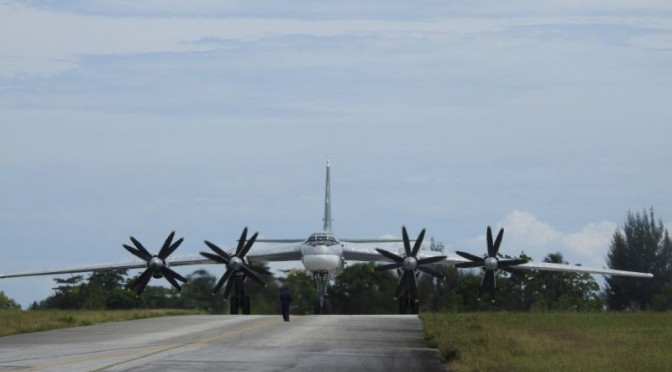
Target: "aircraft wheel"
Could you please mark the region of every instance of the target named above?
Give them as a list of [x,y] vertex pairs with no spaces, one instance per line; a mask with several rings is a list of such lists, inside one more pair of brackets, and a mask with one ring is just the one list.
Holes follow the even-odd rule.
[[238,311],[239,305],[237,296],[231,296],[230,301],[230,314],[233,315],[237,315],[238,313]]
[[314,302],[314,311],[316,315],[319,315],[320,313],[320,309],[319,298],[316,298]]
[[414,314],[418,314],[419,312],[419,301],[416,300],[418,299],[412,298],[410,300],[411,313]]
[[330,304],[329,300],[325,300],[323,304],[322,314],[330,314]]
[[248,296],[243,296],[242,301],[242,314],[247,315],[249,315],[251,312],[251,308],[250,297]]
[[399,310],[399,314],[407,314],[408,306],[408,301],[407,297],[402,295],[402,296],[399,297],[398,302]]

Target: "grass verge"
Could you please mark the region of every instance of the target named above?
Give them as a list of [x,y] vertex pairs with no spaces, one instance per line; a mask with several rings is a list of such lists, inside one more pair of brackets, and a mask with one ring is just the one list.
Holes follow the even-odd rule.
[[450,371],[672,371],[672,359],[670,352],[672,341],[672,313],[513,313],[499,312],[495,313],[424,313],[420,315],[423,324],[424,334],[429,346],[438,348],[442,358]]
[[205,314],[204,312],[185,310],[160,310],[149,309],[145,310],[94,311],[76,310],[42,310],[32,311],[10,310],[0,310],[0,336],[5,336],[14,334],[44,331],[54,329],[90,325],[100,323],[119,321],[148,318],[153,317],[198,314]]

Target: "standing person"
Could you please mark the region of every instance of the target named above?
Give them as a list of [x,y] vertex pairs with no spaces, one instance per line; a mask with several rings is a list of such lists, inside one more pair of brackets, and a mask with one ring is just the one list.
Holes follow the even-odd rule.
[[281,292],[279,296],[279,298],[281,305],[283,318],[285,322],[289,322],[289,317],[290,307],[292,300],[292,295],[288,287],[284,287]]

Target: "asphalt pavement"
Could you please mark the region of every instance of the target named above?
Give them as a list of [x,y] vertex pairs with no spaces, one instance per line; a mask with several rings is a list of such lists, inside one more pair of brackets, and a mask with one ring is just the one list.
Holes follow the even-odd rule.
[[212,315],[208,316],[186,316],[155,318],[103,324],[12,336],[0,337],[0,371],[16,370],[41,371],[347,371],[351,372],[374,371],[446,371],[446,366],[440,363],[438,351],[426,347],[419,319],[412,315],[350,315],[292,316],[290,322],[283,322],[281,316],[244,316]]

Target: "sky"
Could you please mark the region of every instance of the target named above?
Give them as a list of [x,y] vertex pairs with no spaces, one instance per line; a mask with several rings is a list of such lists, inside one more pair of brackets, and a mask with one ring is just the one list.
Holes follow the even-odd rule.
[[[175,257],[205,251],[204,239],[232,248],[245,225],[267,238],[303,238],[322,227],[325,162],[331,160],[334,231],[341,238],[400,237],[403,224],[413,236],[426,227],[428,236],[443,243],[448,251],[486,252],[485,227],[506,228],[501,253],[515,255],[524,252],[537,261],[558,250],[569,263],[603,268],[612,236],[625,221],[628,212],[640,213],[653,207],[657,218],[672,230],[672,163],[672,5],[667,1],[485,1],[284,1],[4,1],[0,4],[0,273],[8,273],[126,261],[133,258],[120,246],[132,235],[155,251],[172,229],[185,238]],[[0,289],[25,307],[52,294],[53,277],[2,279]],[[221,275],[222,267],[209,267],[212,274]]]

